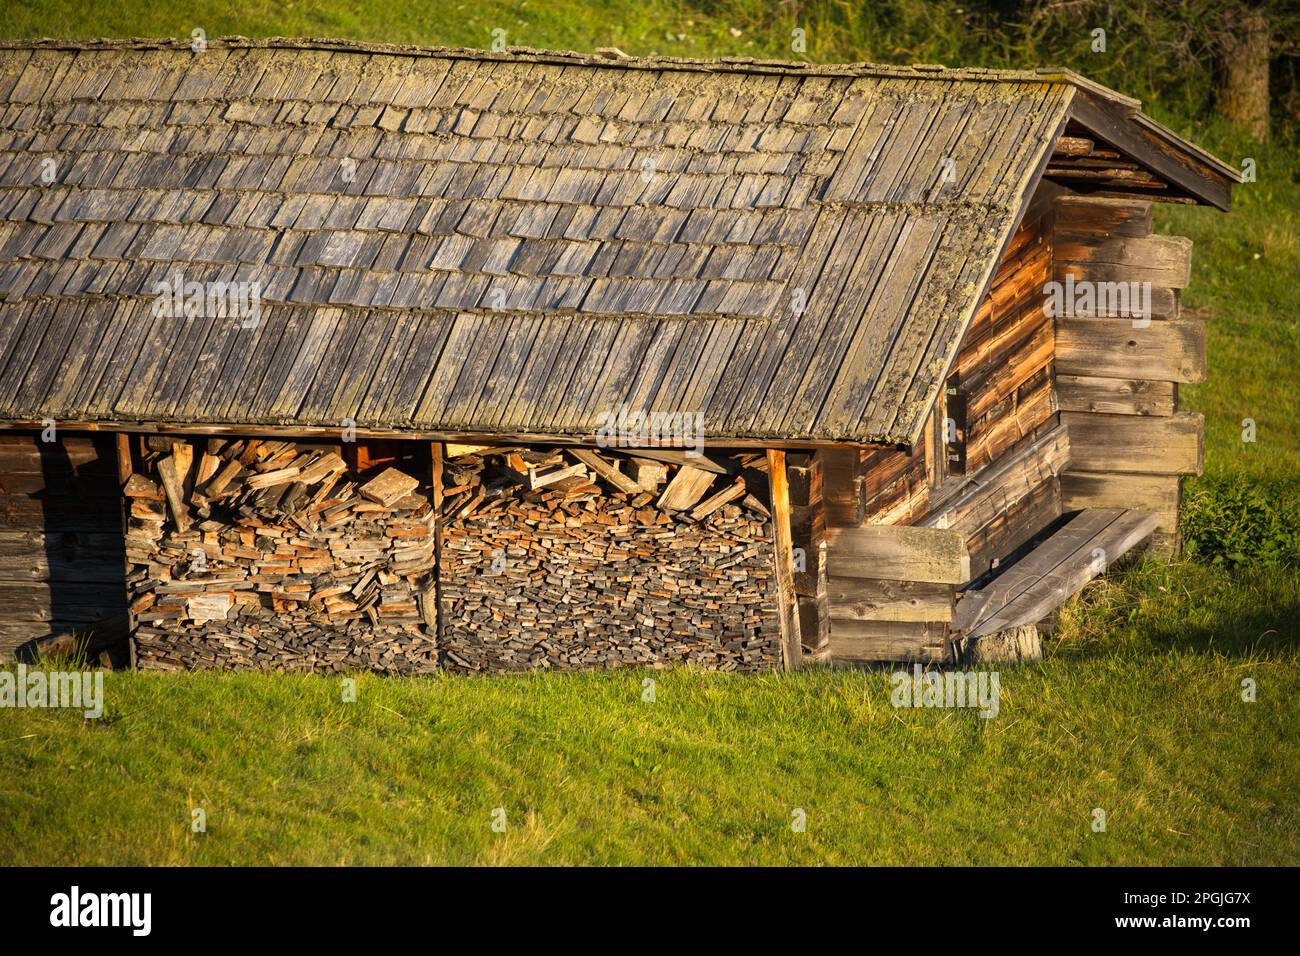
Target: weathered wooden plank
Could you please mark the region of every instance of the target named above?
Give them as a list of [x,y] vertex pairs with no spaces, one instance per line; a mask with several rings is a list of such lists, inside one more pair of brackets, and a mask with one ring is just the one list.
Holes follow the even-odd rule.
[[126,433],[120,433],[114,436],[116,457],[117,475],[119,486],[125,486],[132,476],[133,472],[130,435]]
[[961,534],[950,530],[893,525],[867,525],[856,528],[831,528],[827,530],[828,570],[831,577],[845,577],[955,584],[965,583],[970,577],[970,560]]
[[[1160,235],[1142,237],[1080,238],[1060,240],[1054,249],[1053,278],[1063,282],[1068,275],[1073,275],[1075,282],[1086,281],[1097,283],[1149,283],[1155,289],[1184,289],[1190,280],[1192,241],[1184,237]],[[1153,313],[1165,314],[1153,306]]]
[[932,621],[946,622],[952,619],[954,596],[952,585],[910,581],[891,581],[860,578],[830,577],[827,594],[830,617],[835,620],[864,620],[921,622]]
[[124,581],[122,535],[104,532],[81,532],[65,531],[53,532],[0,530],[0,579],[11,581],[35,580],[44,581],[55,579],[72,582],[111,583]]
[[159,460],[157,467],[157,471],[165,493],[173,522],[181,532],[187,531],[191,525],[182,485],[183,475],[178,473],[177,464],[171,456]]
[[1206,336],[1204,323],[1198,319],[1181,319],[1149,323],[1135,328],[1134,321],[1114,318],[1072,318],[1059,319],[1056,330],[1057,370],[1059,374],[1122,379],[1145,379],[1160,382],[1196,383],[1204,380],[1206,372]]
[[1091,508],[1112,509],[1128,508],[1156,514],[1159,519],[1158,530],[1168,533],[1177,532],[1181,477],[1176,475],[1144,474],[1111,474],[1070,470],[1061,476],[1062,503],[1066,511]]
[[[1180,293],[1177,289],[1156,285],[1147,290],[1140,285],[1135,294],[1141,298],[1134,298],[1134,290],[1131,283],[1112,283],[1106,286],[1099,284],[1095,286],[1092,301],[1076,293],[1070,306],[1074,318],[1093,317],[1110,317],[1132,322],[1133,301],[1146,306],[1151,318],[1156,320],[1175,319],[1181,314]],[[1054,267],[1052,279],[1065,284],[1069,270],[1064,263],[1059,270]],[[1038,305],[1041,310],[1048,306],[1048,297],[1042,296]]]
[[701,520],[727,504],[741,498],[747,494],[746,483],[742,477],[731,484],[723,488],[694,507],[690,513],[692,520]]
[[681,465],[664,490],[657,503],[657,507],[667,510],[680,511],[694,506],[706,492],[715,479],[715,474],[689,465]]
[[1072,596],[1087,583],[1134,547],[1150,538],[1158,522],[1155,516],[1147,513],[1127,510],[1119,513],[1103,529],[1092,536],[1064,559],[1047,566],[1048,561],[1036,561],[1034,553],[1027,557],[1023,567],[1016,567],[1030,583],[1008,600],[1009,594],[1003,591],[996,599],[985,604],[979,618],[967,633],[973,637],[1002,631],[1040,621]]
[[1152,202],[1132,199],[1102,198],[1087,195],[1064,194],[1055,199],[1055,236],[1069,238],[1118,236],[1143,237],[1151,234],[1153,221]]
[[0,581],[0,606],[6,607],[9,620],[81,622],[89,623],[120,610],[125,598],[123,586],[112,582],[100,583],[84,581],[75,582],[29,580],[20,582]]
[[645,459],[676,465],[686,465],[698,470],[709,472],[715,475],[728,474],[732,468],[722,457],[711,453],[699,453],[695,451],[666,448],[619,448],[609,447],[605,452]]
[[992,613],[1007,605],[1039,581],[1057,565],[1077,552],[1118,518],[1124,509],[1089,509],[1079,513],[1067,524],[1014,565],[1005,569],[990,583],[978,590],[967,590],[961,595],[956,607],[952,627],[956,631],[968,632]]
[[542,474],[531,468],[528,469],[528,486],[534,490],[557,484],[566,480],[578,478],[585,479],[590,477],[584,464],[579,464],[558,469]]
[[615,464],[607,460],[597,453],[589,449],[579,449],[575,448],[569,454],[588,467],[599,476],[613,485],[620,490],[632,494],[638,493],[641,489],[639,484],[622,473]]
[[1173,415],[1160,417],[1099,414],[1085,412],[1063,412],[1061,417],[1070,434],[1072,467],[1082,471],[1172,475],[1201,473],[1203,469],[1203,416],[1198,413],[1179,412]]
[[1095,142],[1089,138],[1070,136],[1059,136],[1055,142],[1053,149],[1053,157],[1086,156],[1092,152],[1095,146]]
[[[420,483],[417,479],[398,470],[390,467],[359,488],[359,492],[363,497],[387,507],[391,506],[398,500],[415,491]],[[256,479],[250,479],[249,484],[253,485]]]
[[942,622],[859,621],[852,620],[832,620],[829,647],[832,662],[865,663],[888,661],[934,663],[945,663],[949,658],[946,627]]
[[785,452],[770,449],[767,454],[771,502],[774,552],[783,660],[786,670],[798,667],[801,661],[801,642],[800,638],[797,595],[794,588],[793,565],[793,544],[789,520],[790,512],[789,486],[785,468]]
[[1058,374],[1056,380],[1059,406],[1062,411],[1071,411],[1134,415],[1171,415],[1177,410],[1176,387],[1172,381],[1156,381]]

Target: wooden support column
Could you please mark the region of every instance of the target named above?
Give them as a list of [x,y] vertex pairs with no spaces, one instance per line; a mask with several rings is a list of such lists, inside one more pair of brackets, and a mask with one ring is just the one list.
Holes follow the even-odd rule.
[[829,624],[825,535],[826,525],[823,498],[823,459],[820,453],[789,453],[787,457],[787,472],[790,488],[792,538],[794,550],[794,586],[797,597],[802,651],[805,656],[822,656],[829,643]]
[[434,566],[430,581],[425,589],[421,599],[421,607],[425,625],[432,628],[435,641],[440,642],[441,581],[442,567],[441,555],[442,549],[443,521],[441,511],[443,500],[443,469],[445,457],[445,445],[439,441],[430,444],[431,459],[430,496],[434,511]]
[[855,447],[829,448],[819,452],[823,470],[823,505],[828,526],[859,526],[864,519],[863,475],[862,470],[862,450]]
[[774,559],[776,566],[777,595],[784,668],[791,669],[798,667],[802,659],[797,597],[794,581],[790,494],[785,451],[769,449],[767,453],[773,529]]
[[[115,434],[116,461],[119,491],[123,490],[134,472],[131,444],[131,434],[123,432]],[[136,624],[135,615],[130,606],[130,595],[125,583],[130,571],[130,563],[124,556],[124,600],[126,604],[128,664],[130,669],[136,670],[135,629]],[[120,504],[122,517],[121,528],[124,541],[129,527],[130,499],[122,495]]]

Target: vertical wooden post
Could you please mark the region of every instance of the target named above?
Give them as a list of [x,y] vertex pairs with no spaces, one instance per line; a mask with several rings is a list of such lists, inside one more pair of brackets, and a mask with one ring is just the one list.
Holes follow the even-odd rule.
[[445,452],[445,445],[440,442],[432,442],[431,447],[431,501],[433,506],[434,564],[431,587],[433,606],[433,632],[436,648],[441,644],[441,580],[442,564],[441,560],[443,521],[441,511],[443,500],[443,471]]
[[[133,463],[131,449],[131,437],[129,433],[121,432],[115,434],[116,461],[120,495],[121,529],[124,541],[129,529],[129,519],[130,499],[121,493],[133,473]],[[126,580],[129,576],[130,566],[129,560],[124,557],[124,588],[126,592],[125,599],[127,607],[127,633],[128,665],[130,669],[135,670],[137,665],[135,643],[134,639],[136,623],[130,600],[130,587]]]
[[800,666],[802,656],[793,567],[793,543],[790,519],[790,493],[784,450],[768,449],[767,455],[773,526],[774,556],[777,584],[783,663],[786,670]]
[[432,442],[431,447],[431,500],[435,509],[441,508],[443,500],[443,483],[444,445],[440,442]]
[[823,465],[820,453],[786,453],[786,474],[789,488],[792,540],[794,551],[794,584],[798,605],[799,627],[804,661],[820,656],[829,644],[829,614],[825,540],[825,516],[823,504]]
[[133,467],[130,446],[130,434],[122,432],[115,434],[117,458],[117,468],[119,485],[124,486],[133,473]]

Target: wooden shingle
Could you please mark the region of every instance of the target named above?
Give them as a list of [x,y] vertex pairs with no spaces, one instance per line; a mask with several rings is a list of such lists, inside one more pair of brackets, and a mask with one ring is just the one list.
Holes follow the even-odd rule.
[[[487,54],[329,42],[225,40],[194,57],[183,42],[0,43],[0,421],[39,419],[335,424],[350,420],[385,429],[592,436],[600,415],[630,401],[645,408],[705,413],[709,437],[913,442],[1027,188],[1069,110],[1076,86],[1066,77],[894,68],[592,59],[575,54]],[[246,327],[229,316],[155,317],[152,284],[179,271],[186,282],[256,281],[264,312]],[[40,179],[47,154],[58,163],[54,183]],[[944,159],[956,161],[957,181],[939,180]]]

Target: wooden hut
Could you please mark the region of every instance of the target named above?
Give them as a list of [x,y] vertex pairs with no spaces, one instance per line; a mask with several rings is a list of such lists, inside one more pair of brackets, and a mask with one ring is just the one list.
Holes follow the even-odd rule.
[[1191,265],[1189,240],[1151,233],[1153,201],[1228,206],[1237,172],[1143,115],[1139,103],[1063,70],[1008,71],[433,49],[321,41],[228,39],[197,47],[172,41],[17,42],[0,46],[0,638],[7,652],[71,629],[105,645],[128,633],[138,667],[372,668],[396,672],[694,664],[728,670],[887,660],[947,661],[1040,622],[1092,577],[1138,544],[1177,550],[1180,477],[1202,470],[1202,418],[1178,409],[1178,385],[1205,375],[1204,327],[1178,310]]

